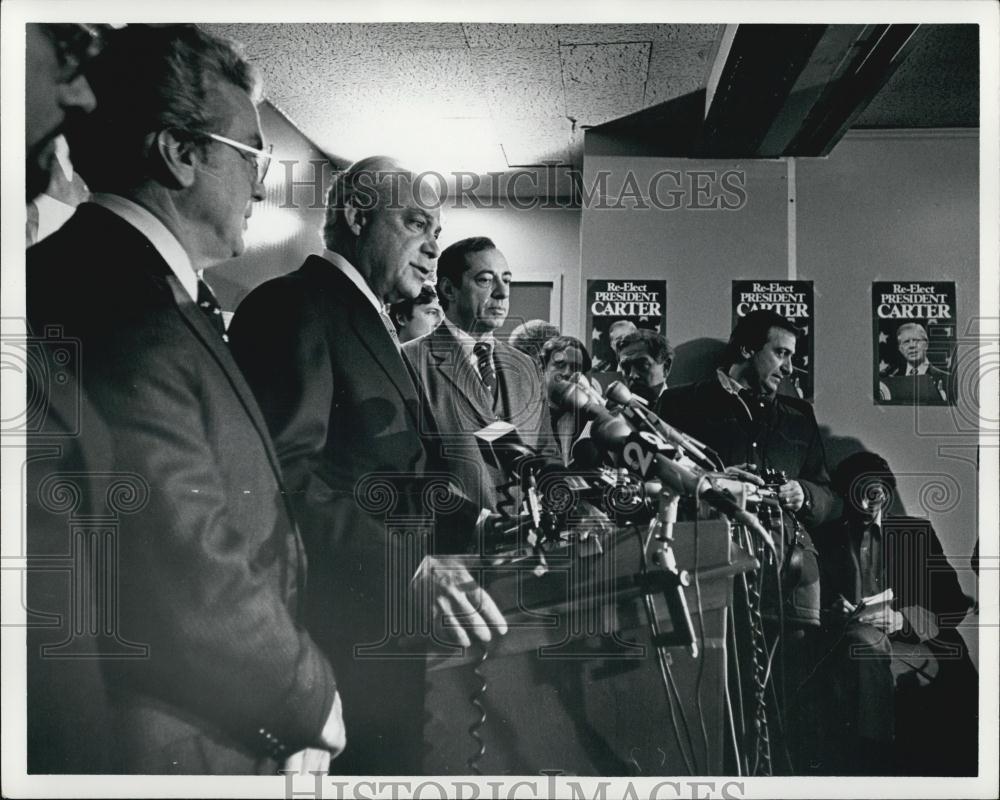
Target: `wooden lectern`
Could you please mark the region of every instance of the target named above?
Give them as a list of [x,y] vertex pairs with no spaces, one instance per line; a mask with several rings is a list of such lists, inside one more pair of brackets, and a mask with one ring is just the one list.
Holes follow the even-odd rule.
[[[547,572],[535,574],[536,560],[481,568],[480,579],[508,619],[509,633],[490,644],[484,660],[479,646],[430,657],[424,735],[424,774],[447,775],[530,775],[550,771],[579,776],[723,775],[723,757],[729,732],[725,698],[727,613],[732,603],[733,576],[754,568],[757,562],[731,541],[728,522],[714,520],[675,524],[673,547],[679,566],[691,574],[691,585],[684,589],[700,651],[695,659],[687,646],[668,646],[664,650],[669,667],[668,694],[648,623],[643,586],[655,583],[657,567],[650,567],[645,578],[640,574],[640,556],[646,531],[627,528],[546,554]],[[661,634],[675,630],[662,596],[652,595]],[[478,695],[487,720],[474,731],[486,748],[477,760],[480,744],[469,732],[482,714],[471,699]]]

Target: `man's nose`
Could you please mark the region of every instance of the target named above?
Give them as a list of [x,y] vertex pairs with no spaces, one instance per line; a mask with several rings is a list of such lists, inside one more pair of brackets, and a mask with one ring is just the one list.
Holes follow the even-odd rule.
[[84,75],[78,75],[73,79],[59,85],[59,102],[64,109],[77,108],[87,113],[93,111],[96,106],[96,98],[89,83]]
[[508,298],[510,294],[510,285],[501,279],[497,279],[494,283],[493,297],[500,299]]
[[424,254],[431,258],[436,259],[440,254],[440,247],[436,238],[430,237],[425,240],[425,241],[421,249]]
[[790,358],[782,361],[781,366],[781,371],[786,375],[791,375],[793,371],[793,367]]
[[258,181],[255,177],[252,183],[252,190],[251,197],[252,201],[257,202],[264,200],[266,196],[266,192],[263,181]]

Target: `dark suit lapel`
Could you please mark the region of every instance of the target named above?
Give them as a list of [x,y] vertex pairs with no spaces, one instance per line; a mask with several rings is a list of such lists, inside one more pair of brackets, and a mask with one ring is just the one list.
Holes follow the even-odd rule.
[[443,322],[430,336],[430,353],[434,366],[455,389],[456,396],[461,398],[478,416],[483,426],[495,421],[492,409],[492,400],[478,375],[470,364],[460,343]]
[[348,278],[334,265],[319,256],[311,256],[304,266],[322,283],[332,284],[333,291],[341,298],[349,316],[349,321],[359,340],[398,391],[411,418],[419,430],[417,387],[406,368],[403,357],[386,331],[377,311],[372,307],[370,302]]
[[263,441],[273,470],[281,483],[281,474],[280,465],[265,422],[252,392],[226,344],[221,339],[218,333],[192,299],[173,273],[163,278],[172,294],[182,318],[195,337],[219,366],[239,399],[252,423]]

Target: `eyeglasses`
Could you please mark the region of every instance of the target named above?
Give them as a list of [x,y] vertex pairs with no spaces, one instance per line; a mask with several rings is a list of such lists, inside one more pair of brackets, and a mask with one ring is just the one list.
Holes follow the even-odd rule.
[[78,77],[87,63],[99,54],[105,44],[99,26],[82,23],[42,23],[41,27],[55,47],[60,67],[59,79],[60,83],[70,83]]
[[256,183],[263,184],[272,158],[273,144],[268,145],[267,150],[262,150],[232,139],[213,133],[205,133],[204,136],[241,151],[241,156],[252,163],[256,171],[255,175]]

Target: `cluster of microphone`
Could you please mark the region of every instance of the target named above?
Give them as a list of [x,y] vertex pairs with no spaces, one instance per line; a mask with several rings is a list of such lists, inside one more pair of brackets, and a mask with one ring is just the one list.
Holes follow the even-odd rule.
[[583,414],[592,421],[589,437],[599,450],[612,454],[623,467],[646,484],[656,484],[675,495],[703,501],[756,532],[773,551],[775,545],[770,534],[746,507],[762,499],[771,491],[755,481],[745,480],[738,472],[726,471],[718,455],[707,445],[665,423],[621,382],[611,383],[603,399],[582,376],[577,375],[575,379],[568,381],[559,398],[559,404],[566,411]]

